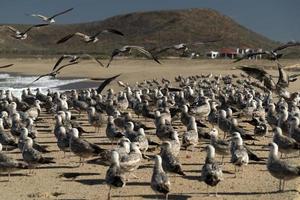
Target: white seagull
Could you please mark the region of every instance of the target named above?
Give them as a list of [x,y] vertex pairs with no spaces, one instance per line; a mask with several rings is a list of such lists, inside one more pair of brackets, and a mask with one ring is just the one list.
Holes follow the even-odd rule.
[[55,43],[59,44],[63,43],[67,41],[73,37],[73,36],[77,36],[81,37],[84,42],[87,43],[95,43],[100,39],[97,36],[104,33],[111,33],[123,36],[125,35],[121,32],[117,30],[113,29],[106,29],[104,30],[99,31],[93,35],[87,35],[83,33],[79,32],[74,32],[76,33],[69,34],[62,38],[58,41]]
[[6,26],[10,31],[14,32],[14,35],[11,35],[12,37],[16,39],[25,40],[28,36],[28,34],[27,33],[33,28],[45,26],[49,25],[47,24],[36,24],[38,25],[33,25],[28,28],[24,31],[22,32],[11,26]]
[[59,13],[52,15],[54,16],[49,17],[39,14],[32,14],[29,16],[37,17],[50,24],[52,23],[56,23],[55,22],[54,18],[58,16],[62,15],[68,12],[69,12],[75,8],[71,8],[69,9],[68,9]]

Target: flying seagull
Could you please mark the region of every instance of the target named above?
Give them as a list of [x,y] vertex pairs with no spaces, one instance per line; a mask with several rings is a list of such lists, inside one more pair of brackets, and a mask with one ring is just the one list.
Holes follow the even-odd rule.
[[[122,74],[117,74],[119,75],[116,75],[112,77],[105,79],[104,80],[99,86],[96,91],[97,91],[98,94],[102,94],[101,93],[106,86],[112,81],[121,75]],[[100,80],[100,79],[90,79],[93,80]],[[101,81],[102,80],[104,79],[101,79]]]
[[270,51],[255,52],[247,53],[243,56],[235,60],[234,63],[241,61],[241,60],[250,58],[257,55],[267,55],[267,58],[270,60],[278,61],[282,56],[283,54],[277,52],[289,47],[300,46],[300,42],[290,41],[285,44],[278,47]]
[[133,50],[136,50],[141,53],[145,56],[150,59],[152,59],[156,62],[160,64],[161,64],[159,60],[151,53],[144,48],[145,47],[137,46],[124,46],[118,49],[115,49],[112,53],[109,61],[106,67],[109,67],[110,63],[112,62],[113,58],[121,53],[130,53],[132,49]]
[[55,70],[64,59],[69,58],[69,60],[70,58],[69,63],[79,62],[77,61],[81,58],[83,58],[87,57],[92,59],[97,62],[97,63],[103,67],[104,67],[104,66],[99,59],[96,58],[88,54],[84,54],[82,55],[78,55],[80,56],[74,55],[62,55],[57,61],[52,70],[53,71]]
[[119,35],[123,36],[125,35],[121,32],[117,30],[113,29],[107,29],[99,31],[93,35],[90,36],[80,32],[73,33],[66,36],[62,38],[58,41],[57,40],[57,44],[60,44],[65,42],[72,38],[72,37],[77,36],[81,37],[84,42],[87,43],[95,43],[100,39],[97,36],[104,33],[110,33]]
[[52,23],[56,23],[55,22],[54,18],[56,17],[64,14],[71,11],[72,9],[73,11],[73,8],[69,8],[71,9],[68,9],[59,13],[56,14],[50,17],[45,16],[40,14],[31,14],[31,16],[36,17],[37,17],[50,24]]
[[80,62],[73,62],[71,63],[70,63],[63,65],[56,70],[54,71],[52,71],[49,73],[41,75],[39,77],[29,84],[30,85],[42,78],[47,76],[55,78],[57,74],[58,75],[62,69],[68,66],[75,65],[73,64],[77,64]]
[[171,49],[178,51],[185,50],[183,51],[187,51],[189,48],[189,46],[195,46],[202,45],[206,44],[220,41],[222,39],[214,39],[216,40],[211,40],[195,42],[191,43],[182,43],[169,46],[165,47],[161,49],[156,50],[154,49],[156,48],[152,49],[153,54],[158,55],[162,53]]
[[0,69],[7,68],[13,66],[15,64],[7,64],[9,65],[0,66]]
[[289,83],[292,82],[296,81],[298,76],[300,76],[300,74],[296,74],[288,75],[286,72],[278,62],[278,74],[279,74],[277,83],[274,82],[273,78],[276,77],[269,74],[264,70],[259,68],[254,67],[242,66],[238,68],[250,76],[258,80],[263,83],[265,87],[272,91],[276,89],[284,89],[289,87]]
[[24,31],[22,32],[11,26],[7,26],[7,28],[11,31],[15,33],[15,35],[10,35],[16,39],[25,40],[28,36],[28,34],[27,33],[33,28],[45,26],[49,25],[47,24],[36,24],[38,25],[33,25],[28,28]]

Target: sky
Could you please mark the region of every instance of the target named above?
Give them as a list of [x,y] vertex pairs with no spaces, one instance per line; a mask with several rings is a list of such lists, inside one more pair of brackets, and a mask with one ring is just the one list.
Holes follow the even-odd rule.
[[194,8],[209,8],[214,9],[232,18],[240,24],[274,40],[284,42],[292,40],[300,40],[300,0],[0,0],[0,23],[22,23],[31,24],[41,22],[37,19],[26,15],[26,13],[37,13],[49,16],[69,8],[74,7],[73,11],[61,16],[56,19],[57,23],[61,24],[70,23],[77,23],[101,20],[116,15],[139,11],[164,10]]

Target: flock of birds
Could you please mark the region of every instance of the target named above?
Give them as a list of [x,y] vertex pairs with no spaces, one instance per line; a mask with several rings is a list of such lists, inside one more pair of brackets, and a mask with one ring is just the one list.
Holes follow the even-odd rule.
[[[171,185],[169,174],[187,175],[177,155],[183,151],[196,151],[200,145],[209,143],[204,149],[207,156],[198,179],[209,186],[216,188],[215,194],[217,195],[217,185],[224,180],[222,169],[225,157],[230,157],[230,162],[234,165],[236,174],[248,164],[250,159],[256,162],[266,161],[244,143],[246,139],[254,142],[272,137],[272,142],[264,146],[270,150],[266,165],[271,175],[280,181],[279,190],[283,191],[285,187],[285,182],[300,176],[300,166],[295,166],[288,163],[287,156],[300,150],[300,92],[290,93],[288,90],[289,84],[297,79],[298,74],[289,75],[278,62],[278,76],[271,75],[262,69],[244,66],[239,68],[242,72],[241,76],[233,75],[196,75],[188,77],[176,76],[175,82],[165,79],[160,81],[153,79],[131,85],[118,81],[119,86],[124,89],[117,93],[112,89],[108,89],[106,94],[102,94],[106,86],[121,75],[117,75],[107,79],[96,89],[75,90],[63,92],[53,92],[49,90],[47,94],[43,94],[38,87],[35,94],[31,89],[23,90],[21,98],[15,97],[10,90],[0,90],[0,107],[1,111],[0,126],[0,172],[8,172],[8,178],[11,172],[22,169],[30,169],[29,173],[34,175],[34,171],[39,165],[55,163],[54,158],[43,156],[49,150],[35,140],[39,137],[36,126],[40,121],[39,117],[42,112],[55,115],[55,122],[53,132],[57,142],[57,147],[63,152],[70,152],[79,157],[81,166],[85,163],[92,164],[108,165],[105,180],[109,187],[108,198],[111,199],[111,189],[124,187],[128,180],[126,176],[136,172],[145,159],[154,161],[154,165],[151,180],[151,187],[155,192],[164,194],[166,199],[171,191]],[[87,113],[89,124],[95,128],[95,132],[100,132],[100,128],[106,126],[106,135],[112,144],[110,149],[105,149],[82,138],[82,134],[88,134],[77,120],[82,113]],[[45,76],[55,77],[64,68],[78,63],[80,58],[91,55],[63,55],[56,63],[51,72],[40,76],[34,82]],[[156,55],[140,46],[125,46],[113,51],[108,66],[116,55],[135,49],[159,63],[158,54],[171,48],[178,49],[186,48],[185,44],[160,49]],[[38,14],[30,15],[41,19],[47,23],[32,26],[22,32],[10,26],[7,27],[15,33],[14,37],[21,40],[26,39],[28,32],[34,28],[45,26],[55,22],[54,18],[72,10],[72,8],[49,17]],[[104,33],[111,33],[124,36],[119,30],[107,29],[98,32],[91,36],[78,32],[69,34],[61,39],[56,43],[63,43],[77,36],[87,43],[98,41],[97,35]],[[277,51],[294,46],[298,46],[299,42],[290,42],[271,51],[260,52],[277,61],[282,56]],[[21,151],[23,161],[15,160],[1,150],[9,151],[17,148]],[[253,127],[250,132],[239,125],[241,119]],[[156,155],[149,155],[149,150],[160,146],[160,152]],[[149,128],[154,131],[157,142],[150,139]],[[179,124],[187,129],[182,134],[177,131]],[[254,56],[254,54],[247,54],[236,61]],[[139,116],[138,120],[132,117],[132,112]],[[94,58],[100,66],[105,66],[98,59]],[[60,65],[64,59],[69,59],[66,64]],[[222,160],[217,160],[216,155],[222,156]],[[5,68],[12,66],[11,64],[0,67]],[[78,117],[74,117],[73,113],[78,113]],[[277,77],[277,84],[273,79]],[[94,159],[86,161],[89,157]],[[153,127],[148,126],[153,123]]]

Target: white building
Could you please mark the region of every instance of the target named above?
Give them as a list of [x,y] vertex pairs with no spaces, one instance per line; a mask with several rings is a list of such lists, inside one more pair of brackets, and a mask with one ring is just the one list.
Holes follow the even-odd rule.
[[206,54],[208,58],[215,59],[218,57],[219,57],[219,52],[217,51],[211,51]]

